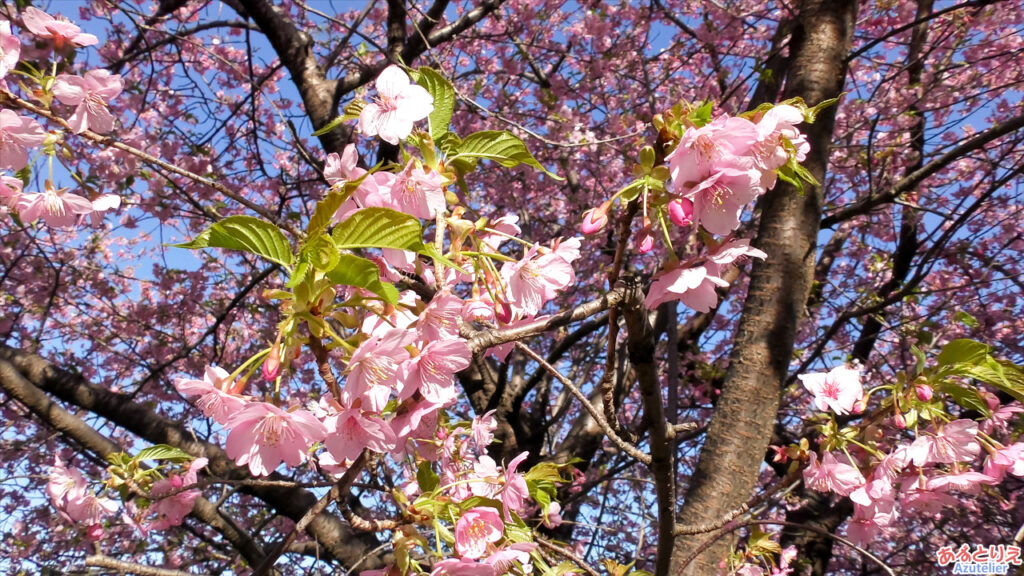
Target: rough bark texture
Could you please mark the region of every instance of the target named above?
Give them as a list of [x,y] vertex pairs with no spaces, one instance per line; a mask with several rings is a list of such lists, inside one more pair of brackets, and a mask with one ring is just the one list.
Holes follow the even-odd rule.
[[[816,239],[822,211],[822,189],[806,185],[803,195],[789,185],[779,185],[760,201],[761,219],[754,245],[769,254],[765,262],[754,262],[748,293],[730,359],[729,371],[682,511],[681,522],[688,525],[715,521],[746,502],[751,496],[777,414],[780,385],[786,379],[796,330],[804,311],[814,267]],[[810,106],[841,93],[846,70],[844,59],[850,47],[856,16],[856,3],[849,0],[806,1],[793,28],[790,50],[791,60],[783,98],[801,96]],[[675,539],[673,572],[697,576],[713,574],[728,551],[729,539],[722,539],[687,567],[679,565],[708,535],[681,535]],[[824,178],[835,114],[834,107],[819,116],[817,123],[806,128],[812,148],[805,165],[820,182]]]

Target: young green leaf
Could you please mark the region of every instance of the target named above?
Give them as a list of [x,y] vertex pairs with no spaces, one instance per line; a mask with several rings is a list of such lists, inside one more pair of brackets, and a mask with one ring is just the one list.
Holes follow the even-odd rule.
[[419,252],[423,250],[422,231],[419,220],[412,216],[388,208],[372,207],[357,211],[334,228],[332,236],[338,249],[354,249],[371,247],[400,249]]
[[459,159],[488,159],[506,167],[513,167],[520,164],[525,164],[541,170],[550,176],[558,180],[564,179],[545,169],[531,154],[522,140],[510,132],[504,131],[482,131],[468,135],[463,141],[458,153],[452,160]]
[[289,267],[293,264],[294,258],[288,239],[276,225],[254,217],[253,216],[230,216],[212,225],[191,241],[173,246],[191,249],[198,249],[210,247],[245,251],[262,257],[270,261]]
[[327,271],[326,276],[333,283],[363,288],[379,296],[388,303],[394,304],[398,302],[399,295],[398,291],[393,285],[381,281],[379,277],[379,268],[371,261],[361,257],[350,254],[340,254],[338,262],[333,269]]
[[159,444],[141,450],[135,458],[135,460],[190,460],[194,457],[178,448],[163,444]]
[[447,132],[451,121],[456,96],[454,88],[447,79],[436,71],[428,67],[421,67],[417,83],[428,91],[433,98],[433,112],[428,116],[430,136],[436,141]]

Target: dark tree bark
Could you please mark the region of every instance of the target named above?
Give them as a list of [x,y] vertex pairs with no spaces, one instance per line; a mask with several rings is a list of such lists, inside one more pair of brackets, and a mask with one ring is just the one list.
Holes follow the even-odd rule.
[[[780,388],[787,376],[796,331],[803,314],[813,274],[816,242],[822,211],[823,189],[808,185],[802,194],[790,185],[779,185],[760,200],[761,220],[754,245],[768,253],[766,262],[755,261],[724,387],[704,443],[697,469],[683,505],[681,522],[687,525],[713,522],[749,500],[776,420]],[[811,106],[840,94],[846,71],[845,57],[849,50],[857,12],[856,2],[849,0],[805,1],[793,28],[784,98],[800,96]],[[675,539],[673,572],[697,576],[714,573],[729,548],[729,539],[721,539],[685,568],[681,564],[709,535],[681,535]],[[817,123],[806,128],[811,148],[805,166],[822,183],[824,179],[835,115],[834,106],[818,117]]]

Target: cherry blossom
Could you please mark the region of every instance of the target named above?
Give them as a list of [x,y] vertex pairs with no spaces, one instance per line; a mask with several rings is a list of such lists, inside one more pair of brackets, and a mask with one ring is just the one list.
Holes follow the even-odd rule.
[[180,525],[184,519],[192,510],[201,493],[197,488],[183,490],[183,488],[196,484],[198,471],[207,465],[207,458],[198,458],[192,461],[185,473],[180,475],[176,474],[154,483],[150,493],[154,499],[148,511],[156,516],[155,520],[148,525],[149,530],[164,530],[170,527]]
[[61,17],[54,17],[32,6],[27,6],[22,15],[24,26],[38,37],[53,39],[58,50],[62,49],[66,44],[81,47],[90,46],[98,44],[98,38],[92,34],[82,33],[78,26]]
[[977,441],[978,423],[968,419],[960,419],[948,423],[936,432],[925,432],[919,435],[908,450],[914,464],[920,467],[930,463],[950,463],[973,460],[981,451],[980,445]]
[[863,476],[857,468],[851,465],[840,462],[829,451],[823,454],[821,462],[818,462],[816,454],[812,452],[808,464],[803,473],[804,481],[810,488],[824,492],[833,492],[842,496],[848,496],[855,490],[865,483]]
[[102,69],[89,71],[82,77],[63,74],[58,76],[53,88],[53,92],[57,99],[67,105],[76,106],[75,113],[67,120],[71,128],[76,134],[89,130],[102,134],[112,131],[115,120],[108,107],[108,102],[120,94],[124,86],[121,76]]
[[798,376],[805,388],[814,395],[814,402],[819,410],[832,410],[839,415],[847,414],[854,410],[854,405],[863,398],[863,389],[860,379],[860,370],[842,365],[834,368],[827,373],[812,373]]
[[3,80],[10,71],[14,69],[20,59],[21,47],[21,43],[17,36],[12,34],[10,21],[0,21],[0,90],[4,87]]
[[240,466],[246,465],[254,476],[267,476],[283,462],[290,466],[296,466],[306,460],[308,447],[314,442],[323,440],[327,432],[323,424],[307,411],[301,410],[286,412],[271,404],[263,402],[251,402],[226,420],[224,426],[230,430],[225,446],[226,454]]
[[241,411],[246,405],[246,400],[238,396],[225,391],[225,389],[233,389],[236,385],[228,383],[229,373],[218,367],[210,366],[205,369],[204,380],[182,379],[176,379],[173,384],[179,392],[186,396],[201,396],[195,403],[206,416],[221,424],[225,424],[231,416]]
[[652,309],[666,302],[680,300],[686,305],[699,312],[706,312],[717,305],[718,297],[714,287],[726,287],[729,283],[720,277],[726,266],[745,256],[763,258],[767,256],[763,251],[749,247],[749,240],[734,240],[723,245],[715,252],[709,255],[703,265],[688,268],[683,266],[659,273],[654,279],[645,300],[645,305]]
[[20,116],[12,110],[0,109],[0,168],[16,171],[25,167],[28,163],[28,149],[42,145],[47,136],[38,122],[28,117]]
[[413,123],[426,117],[433,111],[433,97],[422,87],[411,83],[407,74],[397,66],[392,65],[384,69],[376,80],[377,96],[372,102],[365,105],[360,114],[359,125],[361,132],[368,137],[377,136],[392,144],[397,144],[411,134]]
[[484,555],[488,544],[496,542],[502,538],[504,526],[497,510],[489,507],[475,507],[465,512],[459,519],[455,527],[455,545],[458,552],[463,558],[478,559]]
[[41,217],[49,226],[60,227],[69,227],[75,224],[79,216],[94,212],[92,203],[87,199],[69,192],[67,188],[55,189],[51,181],[47,181],[45,185],[45,191],[41,193],[25,193],[19,198],[18,210],[20,218],[26,223],[32,223]]

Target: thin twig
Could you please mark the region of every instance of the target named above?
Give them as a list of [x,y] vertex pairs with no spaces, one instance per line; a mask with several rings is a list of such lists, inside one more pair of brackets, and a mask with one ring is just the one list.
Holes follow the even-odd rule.
[[583,406],[615,445],[632,457],[646,465],[650,465],[651,457],[632,444],[621,438],[610,426],[600,411],[595,409],[578,387],[549,364],[545,359],[528,347],[520,342],[516,342],[515,347],[534,360],[557,379],[581,402]]
[[277,559],[287,550],[289,546],[300,533],[304,532],[306,528],[319,514],[325,510],[330,503],[338,499],[344,493],[348,492],[352,484],[361,472],[366,459],[367,451],[364,449],[342,476],[321,499],[316,502],[295,525],[279,546],[269,553],[262,563],[254,571],[254,576],[265,576],[270,573]]
[[85,565],[88,566],[112,569],[124,574],[135,574],[141,576],[199,576],[194,573],[156,567],[128,562],[115,559],[104,555],[89,555],[85,561]]

